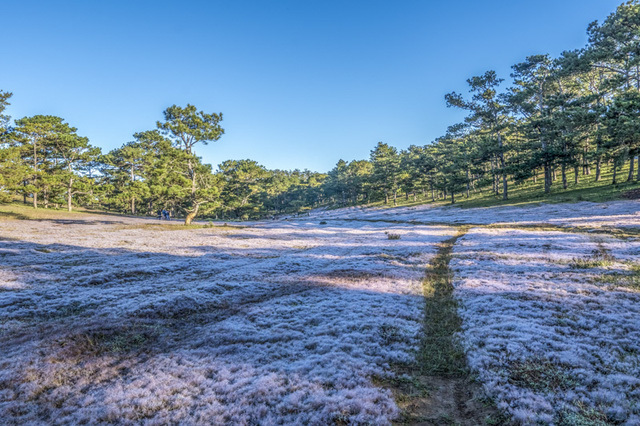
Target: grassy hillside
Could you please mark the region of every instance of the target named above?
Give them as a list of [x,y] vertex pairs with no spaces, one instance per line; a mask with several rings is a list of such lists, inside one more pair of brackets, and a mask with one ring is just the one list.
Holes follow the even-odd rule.
[[[462,208],[483,207],[498,205],[523,205],[539,203],[554,203],[588,201],[597,202],[604,202],[623,198],[623,194],[631,190],[640,189],[640,182],[636,181],[629,183],[625,183],[628,173],[628,163],[618,172],[618,184],[612,185],[613,168],[609,165],[603,166],[600,182],[595,182],[595,168],[590,175],[579,175],[580,181],[576,186],[573,182],[574,178],[573,172],[569,172],[567,178],[570,185],[566,190],[562,189],[561,174],[557,172],[557,180],[553,182],[550,195],[544,193],[544,181],[540,177],[535,184],[531,179],[518,185],[511,181],[509,183],[509,200],[503,200],[501,195],[497,196],[491,193],[490,188],[483,188],[481,192],[471,193],[469,198],[462,194],[456,194],[456,204]],[[420,195],[416,201],[410,196],[408,201],[403,194],[398,200],[398,206],[410,206],[431,203],[435,205],[447,205],[451,203],[450,198],[446,200],[440,199],[432,203],[429,195],[425,201]],[[386,205],[382,202],[372,203],[372,206],[385,207],[392,207],[392,203]]]
[[81,208],[68,212],[66,208],[61,208],[57,209],[53,208],[42,208],[34,209],[31,204],[24,204],[21,202],[14,201],[14,203],[0,204],[0,220],[37,220],[56,219],[76,217],[84,215],[91,212]]

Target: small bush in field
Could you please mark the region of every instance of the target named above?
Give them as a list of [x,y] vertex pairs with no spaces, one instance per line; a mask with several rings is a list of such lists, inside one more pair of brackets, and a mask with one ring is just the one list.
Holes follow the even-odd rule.
[[399,234],[387,233],[387,236],[389,240],[399,240],[401,237],[401,235]]

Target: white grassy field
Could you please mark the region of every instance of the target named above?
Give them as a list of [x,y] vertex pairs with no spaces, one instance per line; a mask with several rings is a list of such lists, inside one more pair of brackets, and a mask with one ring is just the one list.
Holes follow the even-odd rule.
[[581,234],[533,230],[472,228],[457,244],[452,265],[457,295],[462,302],[463,331],[461,337],[471,366],[490,395],[496,399],[499,408],[509,413],[518,424],[561,424],[574,425],[621,424],[640,425],[640,276],[631,269],[640,267],[640,241],[621,241],[599,233]]
[[[640,286],[636,287],[640,242],[632,235],[617,235],[611,231],[640,229],[640,206],[636,200],[603,204],[584,203],[520,208],[514,207],[460,210],[456,208],[350,209],[312,212],[310,217],[227,226],[182,229],[179,225],[157,226],[158,221],[102,215],[55,215],[29,220],[18,215],[0,217],[0,419],[9,424],[119,423],[124,424],[389,424],[401,414],[391,392],[376,379],[395,376],[394,365],[411,362],[418,348],[422,330],[424,300],[421,282],[439,244],[457,233],[460,222],[472,225],[454,246],[451,267],[463,325],[457,338],[465,351],[472,373],[513,423],[640,424]],[[554,228],[521,228],[521,224],[550,223]]]
[[[281,423],[388,423],[397,410],[389,391],[373,386],[371,377],[389,374],[389,363],[407,360],[416,344],[421,321],[421,278],[435,244],[452,233],[448,227],[341,223],[319,227],[318,221],[257,224],[249,227],[170,230],[149,228],[145,220],[82,215],[69,220],[9,221],[2,223],[0,249],[0,328],[3,344],[0,350],[0,409],[5,420],[67,423],[123,421],[262,424]],[[388,240],[385,231],[402,234],[401,240]]]

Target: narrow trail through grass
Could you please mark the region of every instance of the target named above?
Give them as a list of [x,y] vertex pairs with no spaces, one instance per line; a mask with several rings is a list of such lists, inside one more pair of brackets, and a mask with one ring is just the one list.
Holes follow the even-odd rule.
[[457,312],[459,302],[453,297],[452,272],[449,268],[453,247],[458,239],[467,233],[469,226],[458,227],[458,234],[441,243],[436,255],[429,265],[423,285],[425,300],[424,336],[421,344],[420,357],[419,361],[423,374],[436,374],[442,376],[464,376],[467,370],[464,354],[454,338],[455,333],[459,332],[461,325],[461,320]]
[[402,379],[390,384],[402,413],[396,424],[476,425],[487,424],[503,424],[504,420],[491,401],[484,397],[481,386],[474,381],[467,366],[465,354],[456,339],[456,333],[460,330],[461,320],[457,311],[459,302],[453,297],[452,272],[449,267],[454,245],[458,239],[465,235],[470,226],[459,226],[457,235],[440,243],[439,249],[428,267],[423,284],[423,290],[425,298],[425,312],[422,341],[414,365],[407,366]]

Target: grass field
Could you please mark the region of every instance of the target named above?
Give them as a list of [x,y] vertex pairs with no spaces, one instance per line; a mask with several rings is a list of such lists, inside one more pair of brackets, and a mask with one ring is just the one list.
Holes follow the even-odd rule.
[[332,424],[528,424],[630,425],[640,423],[640,326],[639,259],[640,201],[628,200],[602,203],[528,204],[463,209],[429,205],[393,209],[357,208],[313,211],[309,217],[230,224],[199,224],[189,227],[149,218],[31,208],[23,204],[0,205],[0,415],[7,424],[213,423]]

